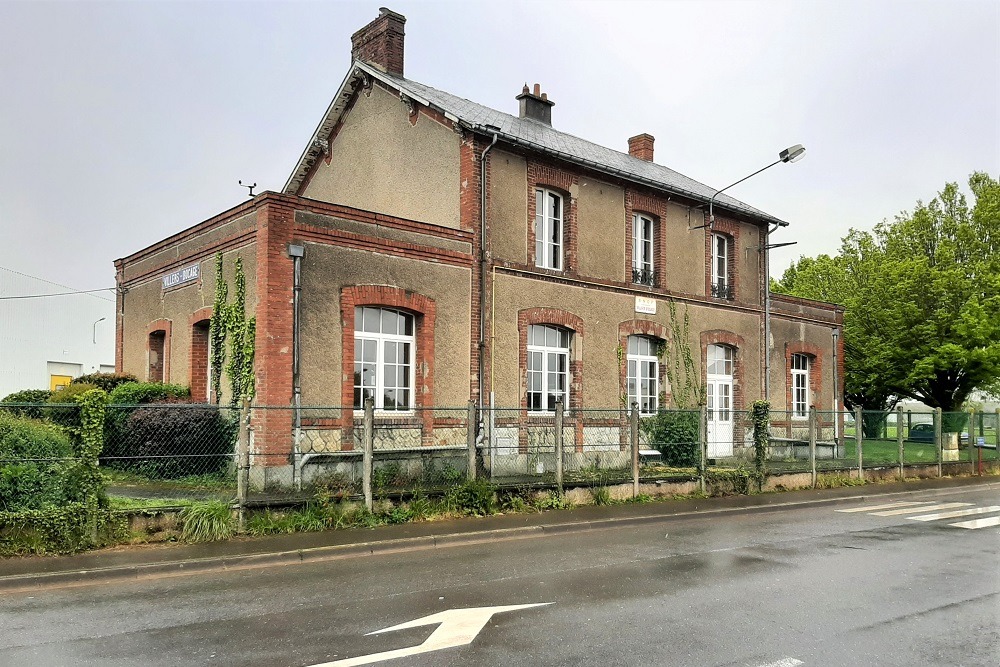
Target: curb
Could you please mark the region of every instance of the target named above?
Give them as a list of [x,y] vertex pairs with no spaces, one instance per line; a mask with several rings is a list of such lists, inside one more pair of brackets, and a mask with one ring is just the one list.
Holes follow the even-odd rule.
[[[397,553],[424,551],[441,548],[501,542],[613,528],[619,528],[724,514],[766,512],[861,501],[870,499],[926,493],[945,495],[967,491],[970,485],[954,487],[906,490],[880,494],[874,493],[736,507],[701,509],[618,518],[605,518],[405,538],[400,538],[252,554],[219,556],[70,571],[0,576],[0,593],[12,593],[44,590],[50,588],[73,587],[165,577],[185,576],[217,571],[237,571],[285,565],[302,564]],[[1000,488],[999,481],[974,486],[987,489]]]

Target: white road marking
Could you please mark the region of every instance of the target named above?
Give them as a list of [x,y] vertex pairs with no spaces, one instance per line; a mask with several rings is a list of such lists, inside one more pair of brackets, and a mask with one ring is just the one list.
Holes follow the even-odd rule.
[[976,529],[995,526],[1000,526],[1000,517],[991,517],[949,524],[948,525],[952,527],[957,527],[969,529]]
[[941,510],[962,507],[969,507],[971,503],[952,502],[954,503],[944,503],[935,505],[900,509],[878,512],[872,512],[871,515],[880,517],[893,516],[907,514],[914,514],[925,511],[932,510]]
[[924,515],[907,517],[909,520],[922,521],[931,521],[943,519],[957,518],[957,517],[989,513],[1000,511],[1000,506],[990,506],[986,507],[982,507],[942,512]]
[[794,658],[783,658],[781,660],[763,665],[758,666],[761,667],[797,667],[806,663]]
[[858,507],[847,509],[834,510],[837,512],[848,513],[863,512],[908,506],[933,504],[933,501],[919,501],[921,502],[909,501],[904,502],[900,501],[881,505]]
[[419,645],[319,664],[310,667],[352,667],[454,647],[470,644],[494,614],[548,605],[553,603],[536,603],[530,604],[458,609],[451,609],[370,633],[368,635],[378,634],[434,624],[440,624],[423,643]]

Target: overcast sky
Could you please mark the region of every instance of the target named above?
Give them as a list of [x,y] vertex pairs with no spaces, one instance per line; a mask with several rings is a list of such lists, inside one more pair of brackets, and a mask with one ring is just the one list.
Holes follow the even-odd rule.
[[[723,187],[776,159],[778,150],[800,142],[808,148],[803,161],[775,167],[729,191],[733,196],[792,223],[772,239],[799,244],[772,254],[776,274],[800,254],[834,253],[849,227],[866,229],[980,169],[1000,175],[1000,3],[995,0],[908,2],[419,2],[382,0],[407,17],[405,76],[513,114],[522,84],[539,82],[554,102],[554,127],[624,152],[628,137],[645,131],[656,137],[655,161],[715,187]],[[280,190],[350,65],[350,34],[377,16],[380,2],[22,3],[0,2],[0,266],[81,289],[114,286],[113,261],[240,203],[247,195],[236,181],[257,182],[257,190]]]

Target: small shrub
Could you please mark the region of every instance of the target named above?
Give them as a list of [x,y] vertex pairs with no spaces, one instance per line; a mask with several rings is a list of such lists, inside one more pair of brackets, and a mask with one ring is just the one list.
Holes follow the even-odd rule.
[[127,383],[135,383],[139,381],[135,376],[129,373],[110,373],[97,372],[83,375],[72,380],[70,384],[87,384],[95,386],[109,393],[113,391],[117,386]]
[[79,422],[80,412],[77,403],[77,399],[87,392],[96,388],[95,386],[86,384],[71,384],[51,394],[47,402],[49,405],[43,409],[43,414],[46,419],[56,424],[69,428],[79,428]]
[[372,488],[375,493],[382,492],[390,488],[405,486],[406,479],[401,466],[398,462],[392,462],[374,467],[372,473]]
[[174,479],[196,475],[220,473],[227,469],[232,459],[237,427],[215,407],[181,404],[152,404],[137,408],[130,413],[116,441],[107,443],[104,460],[111,465],[130,470],[154,479]]
[[59,505],[80,499],[78,485],[71,484],[71,474],[76,466],[70,439],[64,431],[50,424],[0,412],[0,510],[36,509],[48,505]]
[[181,511],[180,517],[183,522],[182,539],[189,542],[199,542],[223,540],[231,537],[234,532],[234,523],[230,506],[226,503],[221,501],[208,501],[190,505]]
[[188,398],[190,394],[190,389],[182,385],[151,382],[126,382],[115,387],[109,394],[109,404],[117,406],[123,405],[132,406],[171,399],[181,399]]
[[609,487],[601,486],[599,487],[591,487],[589,490],[594,504],[600,506],[605,506],[613,504],[612,503]]
[[12,393],[2,399],[0,403],[7,404],[19,404],[17,405],[5,405],[2,410],[6,411],[12,414],[26,417],[34,419],[43,419],[43,404],[47,403],[52,394],[49,390],[40,390],[30,389]]
[[503,512],[518,513],[522,513],[536,510],[528,499],[530,495],[530,490],[524,489],[506,489],[497,492],[499,508]]
[[449,489],[445,496],[445,504],[448,510],[464,514],[485,516],[496,512],[496,489],[491,483],[485,480],[478,479]]
[[662,410],[654,416],[640,420],[640,428],[647,436],[651,445],[662,453],[664,464],[675,467],[689,467],[698,465],[700,461],[699,445],[699,413],[692,411],[678,411]]
[[553,491],[534,498],[532,504],[538,511],[568,509],[573,507],[573,503],[569,501],[566,497],[554,491]]

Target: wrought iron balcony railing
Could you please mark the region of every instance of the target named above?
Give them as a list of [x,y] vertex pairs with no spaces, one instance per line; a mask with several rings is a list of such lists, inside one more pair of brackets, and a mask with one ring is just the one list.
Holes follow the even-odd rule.
[[632,272],[632,282],[635,284],[641,284],[649,286],[656,286],[656,275],[654,270],[646,269],[642,269],[637,267],[633,267]]
[[711,284],[711,294],[713,297],[734,300],[734,291],[732,286],[720,280],[719,282]]

